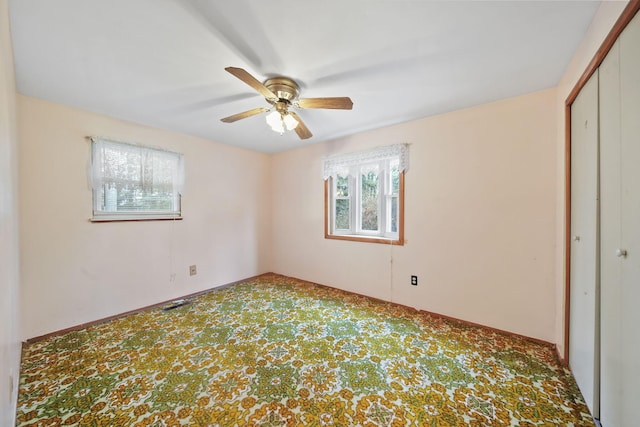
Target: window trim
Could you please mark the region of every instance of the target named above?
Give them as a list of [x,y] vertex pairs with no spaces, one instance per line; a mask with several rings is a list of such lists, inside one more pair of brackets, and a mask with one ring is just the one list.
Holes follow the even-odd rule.
[[[127,142],[101,137],[88,137],[90,142],[91,158],[91,174],[92,210],[92,214],[88,221],[95,223],[122,222],[182,220],[182,193],[180,181],[184,179],[184,154],[178,152],[136,143]],[[95,193],[99,191],[96,187],[95,165],[94,167],[96,143],[103,142],[124,145],[159,152],[168,153],[177,157],[179,180],[173,183],[178,188],[174,197],[178,209],[173,211],[119,211],[98,211],[98,200]]]
[[[331,187],[334,177],[324,180],[324,229],[325,239],[375,243],[400,246],[405,245],[404,232],[404,213],[405,177],[405,171],[401,171],[399,175],[398,204],[398,234],[397,238],[392,238],[377,236],[369,236],[362,234],[332,234],[330,230],[333,213],[331,198]],[[387,197],[385,194],[380,197]]]

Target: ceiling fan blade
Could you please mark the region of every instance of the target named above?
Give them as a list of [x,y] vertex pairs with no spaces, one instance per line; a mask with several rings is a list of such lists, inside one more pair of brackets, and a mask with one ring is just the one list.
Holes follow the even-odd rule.
[[295,112],[291,111],[289,111],[289,113],[298,123],[297,127],[296,125],[295,131],[301,140],[302,139],[308,139],[309,138],[313,135],[301,119]]
[[329,97],[327,98],[305,98],[297,100],[297,106],[301,108],[312,109],[340,109],[351,110],[353,105],[352,100],[348,97]]
[[241,68],[231,67],[226,67],[225,70],[239,79],[257,91],[270,101],[277,101],[278,97],[266,87],[259,81],[245,70]]
[[266,107],[261,107],[257,108],[229,116],[221,119],[221,121],[226,123],[230,123],[259,114],[270,110]]

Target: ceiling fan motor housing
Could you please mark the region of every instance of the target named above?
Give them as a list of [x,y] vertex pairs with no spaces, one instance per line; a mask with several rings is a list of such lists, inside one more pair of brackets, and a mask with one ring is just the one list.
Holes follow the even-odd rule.
[[[279,101],[286,101],[290,102],[294,100],[298,97],[299,93],[299,86],[292,80],[288,78],[284,77],[276,77],[268,79],[263,83],[265,87],[278,97]],[[273,104],[274,102],[266,100]]]

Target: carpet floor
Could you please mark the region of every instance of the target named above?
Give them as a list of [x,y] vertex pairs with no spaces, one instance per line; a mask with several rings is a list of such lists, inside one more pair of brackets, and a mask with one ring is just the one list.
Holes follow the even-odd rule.
[[400,306],[277,275],[264,275],[252,280],[195,297],[187,305],[168,311],[156,308],[25,345],[22,358],[17,420],[17,426],[358,426],[594,426],[571,373],[560,365],[552,348],[528,340],[434,316]]

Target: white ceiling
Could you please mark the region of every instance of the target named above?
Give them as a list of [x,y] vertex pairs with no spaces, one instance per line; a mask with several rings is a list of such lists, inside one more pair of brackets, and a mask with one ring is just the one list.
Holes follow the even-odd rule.
[[[558,83],[598,7],[598,1],[529,1],[301,0],[11,0],[10,9],[18,91],[23,94],[159,128],[169,129],[266,153],[271,153],[552,87]],[[243,67],[261,81],[272,75],[290,76],[301,85],[301,97],[349,96],[354,102],[353,110],[297,110],[315,136],[301,142],[293,131],[280,136],[269,129],[262,114],[226,125],[219,118],[268,104],[262,96],[224,70],[227,66]]]

